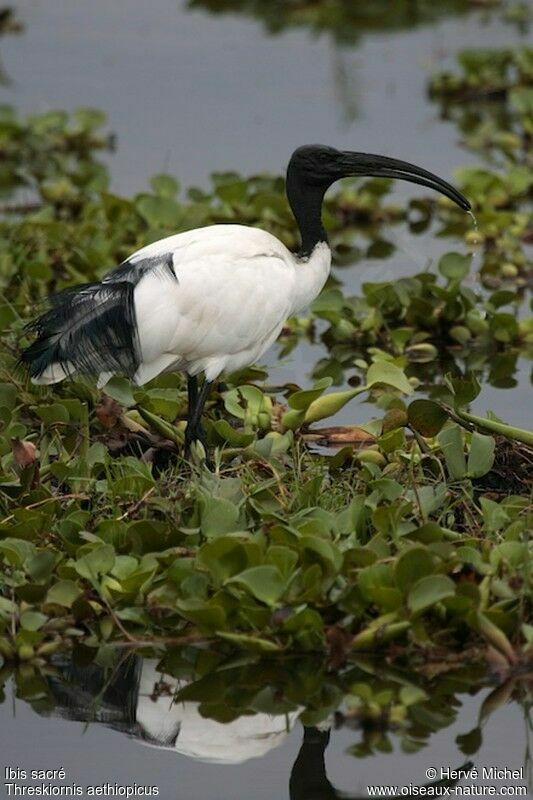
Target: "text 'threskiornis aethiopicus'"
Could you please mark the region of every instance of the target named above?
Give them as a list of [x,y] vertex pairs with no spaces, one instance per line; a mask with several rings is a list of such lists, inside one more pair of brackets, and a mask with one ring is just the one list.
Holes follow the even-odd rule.
[[[35,383],[53,384],[76,372],[98,376],[98,386],[102,388],[113,375],[125,375],[141,386],[162,372],[181,370],[187,374],[189,403],[186,437],[186,452],[195,439],[206,445],[200,417],[212,382],[222,373],[235,371],[256,361],[277,338],[286,319],[307,306],[319,294],[330,272],[331,254],[320,213],[325,192],[338,179],[353,176],[369,176],[401,179],[439,191],[465,210],[471,209],[468,200],[450,184],[426,170],[403,161],[379,155],[338,150],[322,145],[306,145],[296,149],[289,162],[286,178],[287,197],[302,236],[300,252],[293,254],[277,238],[261,229],[233,224],[213,225],[173,235],[141,248],[108,274],[101,282],[83,284],[53,295],[50,309],[29,325],[38,337],[21,355]],[[205,379],[200,389],[197,377],[203,373]]]

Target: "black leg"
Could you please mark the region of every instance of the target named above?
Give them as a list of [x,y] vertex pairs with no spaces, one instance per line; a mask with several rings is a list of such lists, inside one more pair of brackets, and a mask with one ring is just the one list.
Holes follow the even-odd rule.
[[198,386],[196,377],[192,376],[188,381],[189,410],[187,427],[185,434],[185,457],[188,458],[190,454],[190,448],[193,441],[199,441],[202,445],[206,453],[206,463],[209,468],[213,465],[209,458],[206,435],[201,422],[202,413],[211,387],[211,382],[205,381],[198,393]]
[[189,424],[195,409],[197,403],[198,395],[198,383],[197,376],[187,376],[188,404],[188,414],[187,418]]

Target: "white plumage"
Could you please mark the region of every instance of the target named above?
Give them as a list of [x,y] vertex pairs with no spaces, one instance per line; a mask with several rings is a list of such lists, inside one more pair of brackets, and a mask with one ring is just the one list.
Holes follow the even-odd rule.
[[159,257],[163,251],[171,253],[176,281],[166,272],[163,278],[156,272],[146,274],[135,288],[135,307],[142,363],[135,374],[135,381],[141,385],[163,371],[181,369],[192,375],[203,373],[210,382],[226,371],[234,371],[257,360],[276,339],[286,318],[305,307],[321,290],[329,274],[331,259],[329,247],[325,243],[315,249],[309,260],[299,260],[274,236],[262,230],[238,225],[216,225],[173,236],[142,249],[130,259],[133,267],[138,260]]
[[[134,290],[134,303],[140,362],[132,379],[140,386],[163,372],[181,370],[193,375],[204,373],[209,382],[225,371],[235,371],[259,359],[278,336],[286,318],[306,307],[320,292],[330,271],[331,251],[325,242],[317,246],[309,258],[297,258],[274,236],[260,229],[238,225],[213,225],[168,237],[142,248],[128,258]],[[32,380],[44,384],[55,383],[67,376],[70,366],[53,363]],[[137,282],[135,272],[147,263],[154,264]],[[101,388],[112,376],[111,372],[100,373],[98,384]],[[170,256],[175,277],[167,270],[159,268]],[[102,285],[114,280],[112,274]]]

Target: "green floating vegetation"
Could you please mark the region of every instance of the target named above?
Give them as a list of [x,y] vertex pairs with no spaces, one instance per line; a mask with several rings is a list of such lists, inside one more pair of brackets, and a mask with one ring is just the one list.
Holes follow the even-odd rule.
[[[531,433],[470,411],[485,373],[493,385],[513,387],[515,364],[531,348],[531,321],[523,314],[531,182],[524,179],[525,159],[518,150],[507,165],[462,172],[463,190],[475,200],[479,231],[447,203],[421,196],[402,209],[388,202],[389,181],[348,182],[327,201],[325,213],[337,270],[307,318],[289,321],[279,344],[281,358],[305,336],[321,343],[312,385],[272,384],[267,370],[257,366],[224,378],[209,398],[206,427],[216,471],[207,473],[198,452],[189,464],[182,460],[187,394],[182,375],[163,375],[139,389],[118,376],[100,393],[86,380],[69,380],[54,388],[32,386],[15,364],[26,335],[22,327],[50,292],[77,282],[97,279],[137,247],[173,232],[207,224],[236,221],[267,228],[293,248],[297,243],[281,177],[213,174],[211,189],[182,191],[173,176],[155,175],[149,190],[129,199],[113,195],[99,154],[112,144],[101,113],[86,109],[69,116],[60,111],[23,119],[5,107],[1,110],[0,326],[4,343],[0,374],[0,661],[39,670],[56,650],[88,648],[103,658],[112,648],[207,643],[227,653],[328,656],[335,636],[343,659],[375,649],[391,657],[432,658],[437,652],[464,653],[466,643],[480,653],[493,653],[513,671],[531,659]],[[383,231],[388,224],[423,233],[431,224],[454,244],[432,272],[362,286],[361,296],[346,297],[338,280],[343,268],[363,258],[386,258],[394,250]],[[353,708],[379,711],[384,694],[354,691]],[[473,244],[472,233],[483,248],[475,270],[463,240]],[[335,414],[352,407],[355,425],[335,427]],[[316,441],[338,447],[318,450]]]

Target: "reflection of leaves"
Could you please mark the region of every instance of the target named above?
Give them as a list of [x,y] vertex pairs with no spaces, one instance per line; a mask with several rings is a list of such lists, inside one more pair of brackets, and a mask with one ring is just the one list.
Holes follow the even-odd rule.
[[482,733],[480,727],[476,727],[469,732],[469,733],[457,736],[456,741],[457,744],[462,753],[466,755],[473,755],[480,749],[482,742]]
[[[16,13],[11,7],[5,7],[0,9],[0,36],[5,34],[20,33],[24,30],[24,24],[17,18]],[[13,82],[7,73],[0,57],[0,85],[8,86]]]
[[261,21],[269,33],[276,34],[293,27],[304,27],[315,33],[328,32],[337,42],[354,44],[362,35],[376,32],[412,29],[420,25],[429,24],[445,16],[463,14],[468,11],[468,5],[458,0],[445,0],[437,4],[429,0],[419,0],[415,4],[409,0],[397,0],[393,5],[387,0],[321,0],[317,2],[310,0],[271,0],[267,2],[260,0],[188,0],[187,7],[193,10],[201,9],[213,14],[239,13]]
[[19,33],[23,31],[24,27],[23,23],[17,18],[16,13],[13,8],[8,7],[0,8],[0,35],[7,33]]

